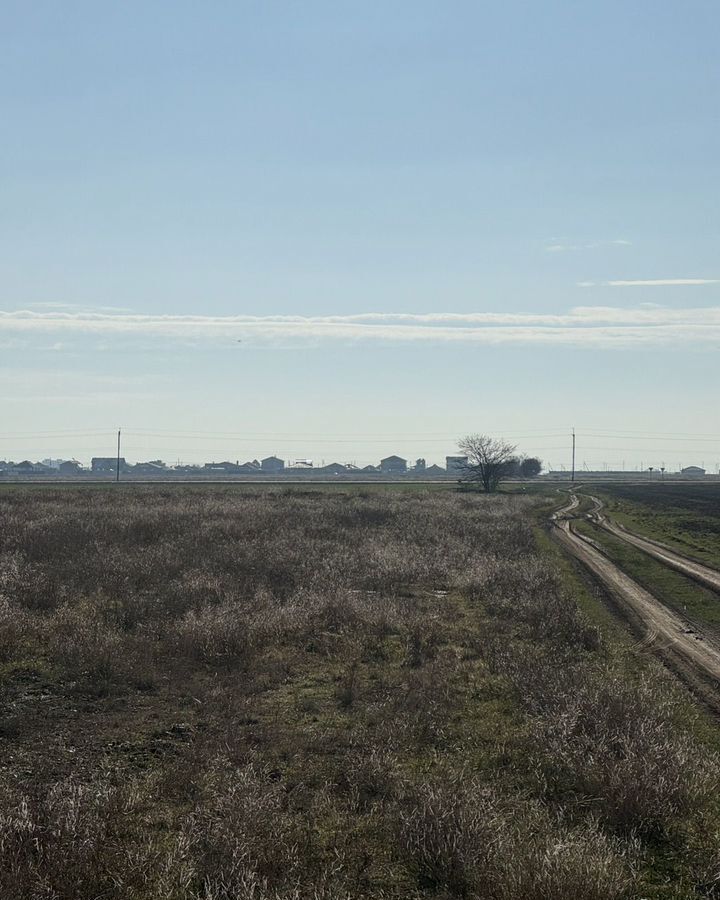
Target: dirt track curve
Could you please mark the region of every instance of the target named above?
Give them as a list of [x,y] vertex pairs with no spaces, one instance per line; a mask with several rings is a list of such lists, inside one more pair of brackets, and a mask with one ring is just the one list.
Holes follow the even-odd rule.
[[693,685],[710,705],[720,712],[720,638],[700,627],[691,620],[673,612],[616,566],[595,544],[575,531],[572,526],[573,512],[579,505],[576,495],[572,495],[567,505],[553,514],[552,519],[556,526],[556,535],[566,549],[595,575],[611,593],[627,616],[644,634],[639,646],[660,654]]
[[602,512],[603,506],[602,502],[596,497],[590,497],[594,504],[594,509],[587,515],[595,524],[622,540],[634,546],[663,563],[711,589],[720,592],[720,571],[688,558],[655,540],[641,536],[606,517]]

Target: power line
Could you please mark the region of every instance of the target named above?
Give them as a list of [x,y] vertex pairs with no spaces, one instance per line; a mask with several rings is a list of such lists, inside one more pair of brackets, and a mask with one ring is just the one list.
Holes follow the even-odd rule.
[[[199,439],[236,438],[258,439],[291,437],[330,440],[369,440],[380,439],[384,441],[412,439],[456,441],[457,434],[446,431],[406,432],[303,432],[291,430],[273,431],[221,431],[190,429],[165,429],[137,427],[123,429],[128,434],[151,437],[190,437]],[[713,442],[720,439],[720,434],[671,431],[659,432],[632,430],[606,429],[591,427],[581,430],[584,436],[604,438],[608,440],[624,439],[633,440],[658,440],[685,442]],[[97,428],[4,432],[4,439],[33,439],[63,437],[101,437],[115,432],[110,428]],[[566,433],[565,429],[548,428],[540,430],[507,431],[488,427],[485,431],[516,439],[538,439],[561,436]]]

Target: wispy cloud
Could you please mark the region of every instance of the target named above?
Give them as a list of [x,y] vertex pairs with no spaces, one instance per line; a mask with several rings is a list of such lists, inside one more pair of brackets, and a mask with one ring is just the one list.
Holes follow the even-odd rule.
[[46,309],[62,311],[66,311],[105,312],[133,312],[129,307],[107,306],[92,306],[85,304],[77,304],[61,302],[37,302],[29,304],[29,309]]
[[697,286],[717,284],[720,283],[720,279],[692,278],[674,278],[670,279],[649,279],[627,280],[614,280],[599,282],[586,281],[578,282],[578,286],[583,287],[654,287],[677,286]]
[[551,253],[560,253],[594,249],[605,247],[618,246],[631,246],[631,242],[624,239],[600,240],[585,242],[575,242],[562,239],[554,239],[546,244],[545,251]]
[[111,347],[114,341],[132,338],[147,341],[167,340],[194,343],[204,342],[262,344],[372,341],[376,342],[473,343],[490,345],[523,344],[612,347],[693,345],[703,347],[720,345],[720,307],[681,309],[644,305],[630,309],[602,306],[581,306],[564,313],[476,312],[407,313],[369,312],[350,315],[302,316],[269,315],[265,316],[151,315],[19,310],[0,312],[0,336],[13,338],[35,334],[51,335],[54,340],[68,334],[93,335]]
[[647,287],[670,286],[690,286],[716,284],[720,283],[720,279],[680,278],[672,279],[636,280],[617,280],[607,282],[607,285],[613,287],[623,287],[642,286]]

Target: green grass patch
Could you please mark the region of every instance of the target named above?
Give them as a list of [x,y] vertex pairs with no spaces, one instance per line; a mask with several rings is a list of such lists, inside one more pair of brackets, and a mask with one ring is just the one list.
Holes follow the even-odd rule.
[[604,593],[585,568],[565,551],[559,543],[552,538],[552,533],[546,526],[538,525],[535,529],[535,537],[539,551],[551,561],[553,567],[560,575],[565,588],[572,597],[590,623],[600,628],[606,641],[611,649],[627,648],[633,645],[635,641],[626,628],[608,606]]
[[715,486],[683,485],[630,486],[614,485],[604,487],[600,490],[588,488],[603,501],[610,516],[631,530],[664,543],[683,554],[720,569],[720,492],[715,490]]
[[679,612],[707,624],[720,625],[720,597],[715,593],[702,587],[687,577],[663,564],[640,550],[617,538],[586,520],[580,520],[577,524],[578,531],[598,543],[604,551],[620,568],[663,603]]

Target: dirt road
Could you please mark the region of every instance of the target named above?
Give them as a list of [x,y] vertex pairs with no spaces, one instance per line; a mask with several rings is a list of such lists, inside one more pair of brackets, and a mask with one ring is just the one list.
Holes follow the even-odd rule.
[[697,688],[701,684],[703,697],[716,709],[720,711],[720,694],[716,693],[720,685],[720,640],[712,633],[704,632],[696,623],[673,612],[627,575],[602,553],[600,549],[573,529],[573,512],[578,506],[577,496],[572,495],[567,505],[553,514],[552,519],[556,526],[556,535],[566,549],[589,569],[610,592],[624,612],[643,634],[641,646],[659,653],[684,675]]
[[603,503],[597,497],[590,497],[594,504],[594,509],[587,515],[594,523],[608,532],[629,544],[634,546],[668,566],[684,574],[715,591],[720,592],[720,571],[692,560],[673,550],[662,543],[638,534],[613,521],[603,514]]

